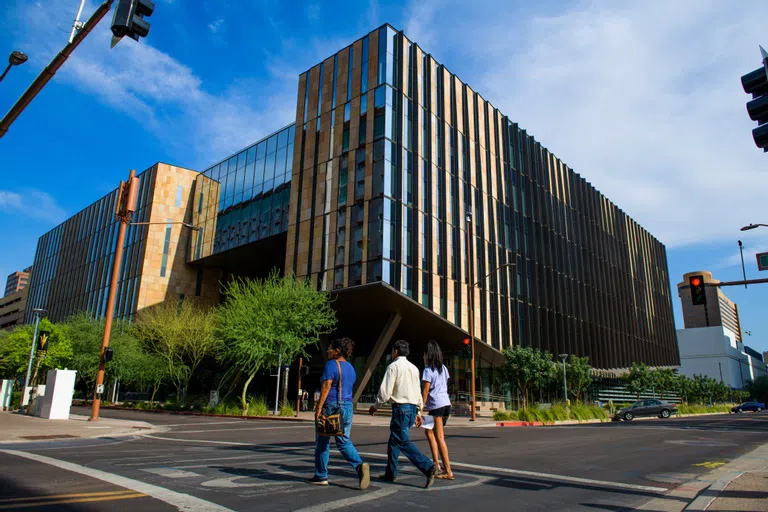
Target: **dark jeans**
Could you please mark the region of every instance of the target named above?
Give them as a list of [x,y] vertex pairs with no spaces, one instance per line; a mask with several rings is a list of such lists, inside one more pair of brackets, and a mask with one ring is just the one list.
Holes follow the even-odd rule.
[[[339,412],[341,415],[341,419],[344,431],[344,435],[340,436],[335,436],[336,445],[344,458],[356,469],[363,462],[358,453],[350,438],[351,429],[353,417],[353,404],[350,402],[343,402],[340,404],[324,405],[323,412],[326,416]],[[328,477],[328,464],[330,452],[330,436],[322,436],[316,435],[315,462],[315,476],[324,479]]]
[[398,473],[398,458],[401,452],[425,475],[429,469],[433,467],[434,463],[419,451],[409,439],[409,428],[414,424],[418,411],[416,406],[411,404],[402,404],[404,405],[393,404],[392,409],[392,417],[390,425],[390,435],[388,443],[388,460],[386,470],[386,475],[390,477],[397,477]]

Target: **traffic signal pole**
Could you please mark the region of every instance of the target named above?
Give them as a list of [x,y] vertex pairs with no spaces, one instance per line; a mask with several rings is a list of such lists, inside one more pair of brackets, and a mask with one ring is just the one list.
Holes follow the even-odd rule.
[[51,79],[72,53],[109,11],[115,0],[105,0],[70,41],[53,59],[43,70],[0,121],[0,139],[6,134],[10,126]]
[[95,421],[99,419],[99,412],[104,380],[106,360],[105,354],[109,346],[116,294],[118,286],[126,228],[130,222],[135,206],[138,189],[138,179],[134,170],[130,170],[128,182],[121,183],[117,199],[116,216],[118,223],[118,233],[113,264],[111,272],[104,331],[99,360],[99,365],[94,392],[94,396],[90,421]]

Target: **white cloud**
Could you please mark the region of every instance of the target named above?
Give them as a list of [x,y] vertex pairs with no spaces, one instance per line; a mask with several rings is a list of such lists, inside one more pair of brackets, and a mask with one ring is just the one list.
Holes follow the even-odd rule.
[[219,18],[208,25],[208,26],[212,33],[216,34],[223,25],[225,21],[223,18]]
[[753,144],[750,131],[753,127],[743,107],[748,98],[743,92],[738,78],[760,65],[758,43],[764,42],[768,4],[753,2],[727,4],[713,0],[657,1],[634,3],[601,1],[575,2],[559,9],[553,14],[510,11],[507,2],[487,2],[482,8],[458,3],[414,2],[405,33],[455,72],[492,103],[529,132],[668,246],[737,238],[739,226],[762,219],[768,188],[765,172],[766,158]]
[[41,220],[56,224],[60,222],[66,218],[66,213],[48,193],[34,189],[30,189],[19,192],[0,190],[0,211],[12,215],[19,215]]

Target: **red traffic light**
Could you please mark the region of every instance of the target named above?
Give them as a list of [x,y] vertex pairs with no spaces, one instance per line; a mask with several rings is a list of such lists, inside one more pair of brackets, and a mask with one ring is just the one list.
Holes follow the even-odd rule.
[[470,339],[468,338],[464,338],[463,340],[463,344],[466,346],[468,346],[470,343]]
[[701,278],[697,276],[698,277],[692,277],[690,280],[690,285],[695,286],[700,286],[702,282]]

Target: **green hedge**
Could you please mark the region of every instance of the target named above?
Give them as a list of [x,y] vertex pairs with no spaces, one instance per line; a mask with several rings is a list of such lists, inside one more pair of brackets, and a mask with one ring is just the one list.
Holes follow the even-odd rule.
[[723,404],[710,406],[698,405],[681,404],[676,407],[680,414],[697,414],[720,413],[729,413],[734,404]]

